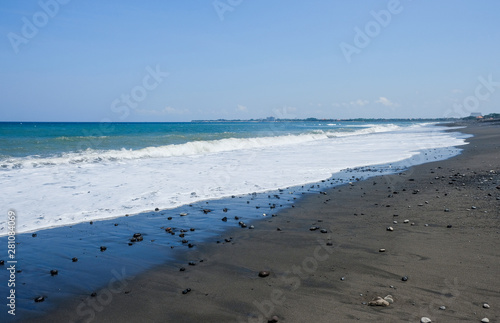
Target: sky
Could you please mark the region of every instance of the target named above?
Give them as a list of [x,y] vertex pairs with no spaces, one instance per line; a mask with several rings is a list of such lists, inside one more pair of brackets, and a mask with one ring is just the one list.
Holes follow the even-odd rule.
[[306,118],[435,118],[468,116],[471,112],[500,113],[500,0],[428,0],[316,0],[302,1],[280,0],[161,0],[139,1],[25,0],[0,2],[0,121],[176,122],[197,119]]

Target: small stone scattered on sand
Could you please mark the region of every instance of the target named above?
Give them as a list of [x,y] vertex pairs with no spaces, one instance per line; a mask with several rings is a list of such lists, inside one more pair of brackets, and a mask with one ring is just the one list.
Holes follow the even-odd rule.
[[388,231],[394,231],[394,228],[390,226],[385,229]]
[[268,320],[268,323],[275,323],[279,322],[279,317],[277,316],[273,316],[272,318]]
[[183,289],[182,294],[186,294],[190,292],[191,292],[191,288],[188,288],[184,290]]
[[488,318],[484,318],[480,321],[483,323],[489,323],[490,322]]
[[403,281],[407,281],[408,279],[408,277],[406,276],[404,276],[400,279]]
[[380,297],[377,297],[368,303],[369,306],[381,306],[386,307],[390,305],[390,303],[386,300],[379,296]]
[[378,252],[384,252],[387,250],[383,248],[382,248],[378,250],[380,251]]
[[270,271],[268,271],[262,270],[264,271],[260,271],[258,275],[258,276],[263,278],[268,276],[270,275]]
[[422,323],[429,323],[433,321],[429,318],[427,317],[422,317],[420,321]]
[[490,308],[490,305],[486,303],[484,303],[483,306],[483,308],[488,309]]
[[446,310],[446,307],[444,306],[440,306],[439,309],[442,310]]

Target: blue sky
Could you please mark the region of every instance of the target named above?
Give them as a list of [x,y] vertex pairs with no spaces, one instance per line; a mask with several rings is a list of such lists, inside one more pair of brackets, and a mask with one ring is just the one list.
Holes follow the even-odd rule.
[[2,97],[0,104],[0,121],[188,121],[196,119],[280,117],[284,118],[459,117],[478,111],[485,113],[500,112],[500,1],[431,0],[347,1],[224,0],[138,1],[25,0],[0,2],[0,86]]

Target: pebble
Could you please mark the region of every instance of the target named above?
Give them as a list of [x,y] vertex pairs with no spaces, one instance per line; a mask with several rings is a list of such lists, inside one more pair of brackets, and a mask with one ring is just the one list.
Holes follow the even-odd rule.
[[191,288],[188,288],[184,290],[183,289],[182,294],[186,294],[190,292],[191,292]]
[[275,315],[276,316],[272,316],[272,317],[269,321],[268,319],[268,323],[275,323],[279,322],[279,317]]
[[186,270],[185,267],[181,267],[179,270],[180,272],[181,270],[181,272]]
[[100,249],[101,252],[105,251],[106,249],[107,251],[107,247],[103,246],[101,246]]
[[384,297],[384,300],[388,302],[389,304],[393,304],[394,302],[392,295],[386,295],[388,296]]
[[446,310],[446,307],[444,306],[440,306],[439,309],[442,310]]
[[384,252],[387,250],[382,248],[378,250],[380,251],[378,252]]
[[155,208],[155,211],[159,211],[159,208]]
[[222,220],[223,222],[227,222],[227,217],[223,217]]
[[[189,214],[187,213],[180,213],[180,216],[186,216]],[[205,213],[207,213],[211,211],[209,211]],[[205,212],[205,210],[203,211]]]
[[390,226],[385,229],[388,231],[393,231],[394,230],[393,227]]
[[39,296],[35,298],[34,301],[37,302],[42,302],[46,299],[45,298],[44,296]]
[[393,224],[397,224],[398,222],[397,221],[393,221]]
[[58,270],[53,269],[53,270],[50,271],[51,276],[59,275],[58,274]]
[[326,233],[329,232],[325,229],[321,229],[320,232],[322,233]]
[[409,221],[410,220],[406,219],[402,222],[407,223],[409,223]]
[[408,279],[408,277],[406,276],[404,276],[400,279],[403,281],[407,281]]
[[429,318],[427,317],[422,317],[420,321],[422,323],[429,323],[433,321]]
[[265,271],[260,271],[258,275],[258,276],[263,278],[268,276],[271,274],[269,273],[271,272],[267,271],[263,270]]
[[490,305],[486,303],[484,303],[483,306],[483,308],[489,309],[490,307]]
[[72,258],[72,262],[77,262],[78,260],[78,258],[74,257]]
[[447,225],[447,228],[452,228],[452,225]]
[[390,305],[390,303],[386,300],[379,296],[380,297],[377,297],[368,303],[369,306],[382,306],[386,307]]
[[483,323],[489,323],[490,322],[488,318],[484,318],[480,321]]
[[315,226],[311,226],[309,230],[311,231],[315,231],[315,230],[319,229],[319,228]]
[[252,225],[248,228],[250,229],[254,229],[255,228],[254,225]]
[[32,237],[37,237],[37,235],[38,234],[34,233],[33,232]]

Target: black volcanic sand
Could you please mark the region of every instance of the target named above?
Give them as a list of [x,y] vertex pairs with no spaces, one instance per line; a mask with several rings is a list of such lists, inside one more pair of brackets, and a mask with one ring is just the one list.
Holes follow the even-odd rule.
[[[291,208],[280,210],[277,215],[255,223],[254,230],[232,229],[179,255],[177,262],[163,265],[129,279],[112,282],[93,297],[72,300],[44,317],[38,317],[34,322],[266,322],[274,317],[279,322],[346,322],[350,321],[373,322],[419,322],[421,317],[429,317],[434,322],[479,322],[486,317],[492,322],[500,320],[500,250],[498,246],[500,235],[500,126],[491,124],[471,124],[461,132],[474,134],[462,154],[452,159],[419,165],[399,174],[381,176],[304,196]],[[377,296],[383,296],[393,295],[394,303],[387,307],[372,307],[365,304]],[[259,277],[260,271],[269,271],[269,277]],[[486,302],[491,308],[482,308]]]

